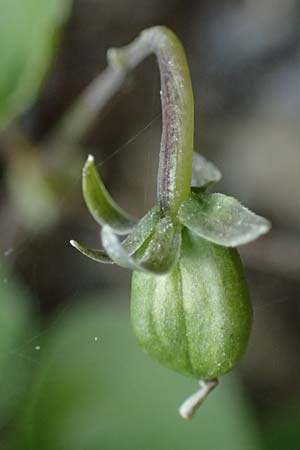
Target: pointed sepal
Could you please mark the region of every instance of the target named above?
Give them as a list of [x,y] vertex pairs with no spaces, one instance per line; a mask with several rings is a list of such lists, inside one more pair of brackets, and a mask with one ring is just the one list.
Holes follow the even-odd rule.
[[197,152],[194,152],[193,157],[192,174],[192,178],[191,183],[193,191],[197,191],[201,190],[202,191],[220,181],[222,177],[221,173],[213,163],[209,161]]
[[[134,254],[143,244],[148,237],[151,233],[156,225],[160,217],[160,209],[156,206],[146,213],[146,214],[137,224],[132,230],[130,234],[123,240],[122,245],[127,253],[130,255]],[[104,263],[108,263],[113,264],[114,262],[103,249],[92,249],[81,244],[74,240],[70,240],[70,244],[81,253],[91,259],[97,262]]]
[[126,213],[116,204],[107,191],[96,169],[93,156],[89,155],[89,156],[83,170],[83,194],[88,208],[91,214],[98,224],[102,226],[107,225],[118,234],[126,234],[130,232],[136,223],[137,222]]
[[85,256],[97,262],[112,264],[114,263],[104,250],[98,249],[91,249],[81,244],[74,240],[71,240],[70,243],[72,246]]
[[115,233],[111,230],[109,226],[103,226],[101,234],[103,246],[110,257],[115,263],[123,267],[135,270],[159,274],[167,273],[178,260],[181,241],[181,232],[180,227],[174,225],[169,219],[165,217],[158,222],[153,233],[149,239],[139,251],[135,255],[130,255]]
[[142,267],[148,271],[160,274],[169,272],[170,270],[178,260],[181,246],[181,227],[172,223],[168,217],[163,217],[158,223],[145,251],[139,260]]
[[161,216],[160,207],[156,206],[151,209],[151,210],[147,212],[143,218],[139,220],[139,221],[131,231],[125,239],[122,244],[129,255],[134,254],[143,244],[153,231]]
[[270,222],[264,218],[255,214],[243,206],[234,198],[221,194],[210,194],[202,193],[196,194],[192,193],[190,197],[183,203],[179,210],[178,215],[180,222],[193,232],[203,238],[214,243],[227,247],[235,247],[252,241],[258,238],[259,236],[268,232],[270,228]]

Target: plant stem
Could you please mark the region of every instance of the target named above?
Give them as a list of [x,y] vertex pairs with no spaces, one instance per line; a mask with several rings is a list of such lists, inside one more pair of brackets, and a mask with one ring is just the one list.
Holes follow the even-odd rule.
[[128,73],[134,69],[142,60],[152,53],[156,55],[160,71],[162,115],[163,122],[158,175],[158,199],[163,213],[175,215],[180,205],[190,191],[192,164],[194,124],[193,95],[189,71],[183,48],[175,34],[165,27],[158,26],[145,30],[131,44],[119,49],[111,49],[107,51],[108,66],[101,75],[92,82],[67,113],[58,127],[50,137],[49,144],[54,147],[56,143],[64,143],[71,147],[79,142],[84,134],[94,121],[99,113],[113,96],[121,87],[125,80]]
[[144,32],[141,36],[152,49],[157,58],[160,70],[162,117],[163,122],[158,175],[158,200],[164,213],[176,214],[180,205],[190,192],[192,165],[194,122],[193,95],[189,70],[182,45],[173,32],[163,27],[155,27]]
[[117,50],[113,49],[109,49],[107,53],[108,67],[92,82],[88,86],[66,113],[59,125],[49,137],[48,142],[51,146],[55,143],[61,142],[70,146],[78,144],[86,132],[95,121],[98,115],[104,108],[111,99],[119,90],[122,86],[129,72],[135,68],[150,52],[145,53],[145,49],[140,46],[133,46],[134,42],[126,55],[126,64],[123,63],[117,55]]
[[202,403],[210,392],[218,385],[218,379],[214,379],[209,381],[200,380],[199,382],[200,386],[199,390],[186,399],[179,409],[179,413],[181,417],[187,419],[191,419],[195,413],[197,409]]

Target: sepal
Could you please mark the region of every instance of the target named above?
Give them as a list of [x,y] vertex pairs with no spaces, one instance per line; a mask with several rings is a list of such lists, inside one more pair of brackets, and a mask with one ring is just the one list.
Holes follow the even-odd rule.
[[192,190],[195,191],[201,190],[202,191],[220,181],[222,177],[221,173],[214,164],[206,159],[198,153],[194,152],[193,156],[192,175],[191,186],[192,184]]
[[107,191],[96,169],[93,156],[89,155],[83,170],[83,194],[88,208],[91,214],[97,223],[102,226],[107,225],[117,234],[127,234],[132,230],[136,223],[137,222],[126,213],[116,204]]
[[85,256],[97,262],[104,263],[113,264],[113,262],[111,259],[104,250],[98,249],[91,249],[81,244],[74,240],[71,240],[70,243],[72,246]]
[[252,241],[258,238],[259,236],[268,232],[270,228],[270,222],[241,205],[236,199],[222,194],[208,194],[202,193],[196,194],[192,193],[190,197],[184,201],[179,210],[178,215],[179,221],[194,233],[207,240],[226,247],[235,247]]
[[145,214],[145,215],[135,226],[125,239],[122,244],[126,250],[130,255],[134,254],[143,244],[153,231],[159,220],[161,217],[160,207],[155,206]]
[[104,226],[101,233],[102,243],[107,253],[114,262],[120,266],[134,270],[159,274],[166,274],[177,261],[179,256],[181,240],[181,232],[180,227],[173,224],[168,218],[164,217],[157,224],[153,233],[149,239],[139,251],[132,256],[109,226]]
[[[132,230],[130,234],[123,240],[122,244],[127,253],[131,255],[137,251],[143,244],[152,232],[160,217],[160,209],[156,206],[146,213],[146,214],[137,224]],[[70,240],[70,244],[84,255],[97,262],[104,263],[108,263],[113,264],[114,262],[103,249],[92,249],[85,246],[81,244],[74,240]]]

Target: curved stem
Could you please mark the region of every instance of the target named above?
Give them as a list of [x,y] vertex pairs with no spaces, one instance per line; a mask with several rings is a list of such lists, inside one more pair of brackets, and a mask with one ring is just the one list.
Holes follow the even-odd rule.
[[191,419],[195,413],[197,409],[202,403],[208,395],[218,384],[218,378],[206,381],[202,380],[199,381],[200,389],[196,392],[186,399],[179,409],[179,413],[183,419]]
[[77,142],[95,119],[99,112],[111,98],[121,87],[128,73],[150,54],[155,53],[159,65],[161,82],[161,99],[163,123],[158,174],[158,199],[163,213],[174,215],[182,202],[189,193],[191,181],[194,125],[193,96],[189,71],[183,48],[175,34],[165,27],[159,26],[145,30],[130,44],[119,49],[110,49],[107,54],[108,60],[108,66],[105,70],[85,91],[63,119],[60,126],[50,138],[50,142],[63,142],[70,145]]
[[189,70],[182,45],[173,32],[164,27],[154,27],[144,31],[131,45],[115,51],[125,65],[129,55],[137,53],[142,49],[147,53],[155,53],[160,70],[161,86],[161,99],[163,123],[158,174],[158,199],[163,213],[176,213],[180,205],[190,191],[192,167],[193,142],[194,124],[193,95]]

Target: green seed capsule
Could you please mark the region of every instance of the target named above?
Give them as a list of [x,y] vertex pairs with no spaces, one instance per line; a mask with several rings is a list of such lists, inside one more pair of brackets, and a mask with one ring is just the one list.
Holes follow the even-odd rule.
[[218,377],[231,370],[245,351],[251,329],[252,313],[248,290],[239,256],[235,249],[220,246],[198,237],[184,227],[180,260],[168,274],[159,276],[134,271],[132,283],[131,314],[133,329],[139,343],[148,354],[163,365],[180,373],[208,380]]

